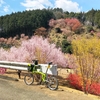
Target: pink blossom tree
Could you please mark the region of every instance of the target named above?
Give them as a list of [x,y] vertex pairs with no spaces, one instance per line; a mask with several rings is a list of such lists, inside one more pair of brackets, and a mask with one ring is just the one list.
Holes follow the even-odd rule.
[[0,51],[0,60],[14,61],[25,62],[31,62],[32,60],[37,58],[38,60],[39,58],[39,63],[46,63],[52,61],[53,63],[58,65],[59,66],[66,67],[67,65],[67,60],[65,56],[62,52],[60,48],[56,48],[56,45],[54,44],[50,44],[48,41],[48,39],[43,39],[42,37],[34,36],[31,39],[27,40],[23,40],[20,47],[11,47],[9,51],[7,51],[1,48]]

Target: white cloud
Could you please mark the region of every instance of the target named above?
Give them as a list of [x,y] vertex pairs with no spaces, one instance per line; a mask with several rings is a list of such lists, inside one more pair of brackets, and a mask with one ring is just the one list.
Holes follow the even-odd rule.
[[6,12],[10,11],[9,10],[9,4],[8,6],[4,6],[4,7],[3,11]]
[[7,4],[4,0],[0,0],[0,14],[2,15],[3,14],[10,13],[12,11],[10,7],[11,6]]
[[[49,8],[47,7],[54,8],[58,8],[56,7],[61,8],[65,11],[67,11],[72,12],[70,11],[75,12],[80,12],[81,10],[81,8],[79,8],[79,4],[77,2],[73,2],[70,0],[24,0],[24,2],[21,2],[21,5],[27,8],[25,9],[27,10],[38,9]],[[52,1],[54,2],[49,2]]]
[[2,0],[0,0],[0,7],[1,7],[3,3],[4,5],[4,1]]
[[25,2],[22,2],[21,5],[22,5],[27,8],[25,9],[27,10],[38,9],[42,9],[53,5],[47,0],[25,0]]
[[56,0],[55,3],[55,8],[60,7],[58,8],[62,8],[64,11],[75,12],[80,12],[81,9],[79,8],[79,4],[75,2],[73,2],[70,0]]

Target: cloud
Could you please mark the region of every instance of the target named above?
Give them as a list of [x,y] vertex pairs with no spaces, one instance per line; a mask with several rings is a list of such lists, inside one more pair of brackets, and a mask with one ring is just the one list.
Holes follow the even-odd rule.
[[9,5],[5,2],[3,1],[5,0],[0,0],[0,14],[10,13],[11,9],[10,10],[10,5]]
[[4,0],[0,0],[0,13],[6,13],[11,11],[10,5],[7,4]]
[[3,3],[4,5],[4,1],[2,0],[0,0],[0,7],[1,7]]
[[5,6],[4,6],[3,10],[4,12],[8,12],[9,10],[9,5]]
[[48,1],[50,0],[25,0],[25,2],[21,2],[21,6],[22,4],[25,8],[26,6],[26,10],[39,9],[48,8],[46,7],[53,6],[51,2]]
[[81,9],[79,8],[79,4],[75,2],[73,2],[70,0],[56,0],[55,3],[55,8],[60,7],[58,8],[62,8],[64,11],[75,12],[80,12]]
[[80,8],[78,3],[77,2],[73,2],[70,0],[24,0],[24,2],[21,2],[21,5],[27,8],[25,9],[27,10],[40,9],[51,7],[49,8],[61,8],[65,11],[74,12],[80,12],[81,10],[81,8]]
[[[19,0],[13,0],[10,2],[8,0],[8,2],[5,0],[0,0],[0,15],[10,14],[11,13],[16,11],[11,7],[13,3],[14,4],[16,3],[14,2]],[[16,6],[15,5],[15,7],[16,7]]]

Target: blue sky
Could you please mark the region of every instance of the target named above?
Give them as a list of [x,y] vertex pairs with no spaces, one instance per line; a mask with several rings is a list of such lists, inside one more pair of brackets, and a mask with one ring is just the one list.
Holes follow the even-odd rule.
[[14,13],[19,11],[21,12],[27,10],[39,9],[48,8],[48,7],[51,8],[57,8],[57,7],[61,8],[65,11],[74,12],[80,12],[80,11],[84,12],[82,11],[86,12],[92,9],[92,8],[96,10],[96,9],[99,10],[100,10],[100,0],[0,0],[0,16],[5,16],[3,15],[11,14],[12,12]]

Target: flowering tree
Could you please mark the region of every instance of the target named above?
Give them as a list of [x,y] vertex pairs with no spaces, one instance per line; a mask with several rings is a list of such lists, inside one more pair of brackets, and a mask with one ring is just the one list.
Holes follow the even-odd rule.
[[81,24],[79,20],[75,18],[66,18],[65,21],[67,25],[68,26],[69,26],[72,31],[75,31],[81,27]]
[[50,44],[48,41],[48,39],[43,39],[42,37],[34,36],[31,39],[27,40],[23,40],[20,47],[13,47],[15,46],[11,47],[12,48],[8,51],[5,51],[5,50],[1,48],[0,51],[0,60],[18,61],[21,62],[30,62],[34,59],[37,58],[39,61],[39,63],[46,63],[51,61],[55,64],[58,64],[59,66],[66,67],[67,65],[67,60],[64,55],[61,51],[61,49],[60,48],[56,48],[56,45],[54,44]]
[[56,25],[56,21],[53,19],[52,18],[49,22],[49,26],[52,27],[54,27]]
[[[72,42],[73,52],[77,59],[77,66],[78,64],[77,74],[81,76],[82,78],[83,84],[83,88],[86,94],[87,93],[90,91],[90,87],[91,87],[94,82],[95,84],[95,82],[100,84],[100,40],[96,38],[91,38],[93,39],[85,39],[75,40]],[[88,88],[87,86],[88,84]]]
[[36,28],[34,35],[36,35],[46,37],[48,36],[46,28],[42,27],[41,27],[37,29]]
[[59,19],[56,20],[52,19],[49,21],[49,26],[55,28],[53,27],[57,28],[59,27],[60,28],[65,28],[66,26],[66,24],[65,19],[61,19],[63,18]]

